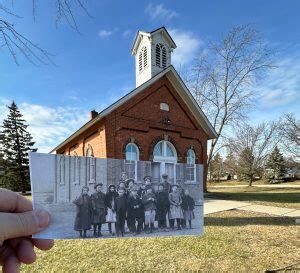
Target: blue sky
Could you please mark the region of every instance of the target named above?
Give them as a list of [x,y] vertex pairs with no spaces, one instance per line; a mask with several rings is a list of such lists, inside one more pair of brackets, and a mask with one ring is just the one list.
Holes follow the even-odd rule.
[[[30,129],[37,143],[39,151],[47,152],[89,119],[89,110],[95,109],[99,111],[135,87],[134,59],[129,52],[135,35],[138,30],[150,31],[164,25],[170,32],[178,47],[174,52],[173,63],[178,70],[191,65],[209,45],[209,41],[218,41],[222,35],[235,26],[252,23],[258,29],[271,48],[276,49],[275,62],[279,67],[271,71],[257,86],[258,94],[254,109],[249,113],[253,122],[274,119],[287,112],[294,113],[299,119],[300,67],[300,21],[299,17],[300,1],[269,0],[254,1],[239,0],[231,1],[98,1],[84,1],[92,17],[87,16],[84,11],[75,6],[74,11],[81,35],[62,22],[55,28],[55,8],[50,1],[37,1],[35,22],[32,17],[31,1],[19,0],[14,2],[14,10],[23,18],[4,17],[15,23],[15,27],[23,34],[53,54],[56,66],[50,65],[34,66],[19,56],[20,65],[17,66],[5,48],[0,48],[0,122],[6,114],[5,105],[14,99],[30,125]],[[4,16],[0,12],[0,18]]]

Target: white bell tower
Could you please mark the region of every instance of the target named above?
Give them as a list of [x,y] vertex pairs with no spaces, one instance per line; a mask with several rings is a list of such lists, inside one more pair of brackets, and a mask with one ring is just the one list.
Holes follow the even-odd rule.
[[156,75],[170,65],[171,65],[171,54],[176,45],[167,31],[164,26],[158,29],[150,32],[139,31],[136,36],[131,52],[135,58],[136,74],[136,88]]

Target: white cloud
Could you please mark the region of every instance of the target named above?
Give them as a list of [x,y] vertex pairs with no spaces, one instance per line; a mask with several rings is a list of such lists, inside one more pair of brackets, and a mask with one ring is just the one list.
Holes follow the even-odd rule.
[[270,70],[266,76],[259,84],[259,88],[256,90],[259,94],[259,100],[262,107],[284,106],[289,104],[295,102],[300,99],[299,93],[300,93],[300,50],[287,54],[279,59],[275,64],[277,68]]
[[202,41],[193,33],[189,31],[185,31],[177,29],[170,29],[170,31],[169,32],[175,42],[177,46],[172,55],[172,63],[175,67],[180,68],[178,67],[186,65],[198,57],[200,45],[202,44]]
[[178,16],[178,13],[170,9],[165,8],[163,4],[159,4],[155,5],[151,3],[146,7],[145,12],[145,13],[149,15],[152,20],[167,21],[169,21],[174,18]]
[[101,30],[98,32],[98,36],[102,38],[106,38],[112,35],[114,31],[112,29],[111,31],[107,30]]
[[132,33],[132,31],[128,29],[124,31],[123,31],[122,35],[124,38],[128,38]]
[[[32,135],[35,142],[36,142],[35,147],[37,147],[39,152],[50,152],[53,148],[79,128],[89,119],[88,111],[81,108],[68,106],[64,107],[48,107],[36,104],[31,104],[25,102],[17,104],[24,118],[29,125],[28,130]],[[0,99],[0,122],[2,123],[3,119],[7,117],[8,110],[5,105],[12,103],[5,99]]]

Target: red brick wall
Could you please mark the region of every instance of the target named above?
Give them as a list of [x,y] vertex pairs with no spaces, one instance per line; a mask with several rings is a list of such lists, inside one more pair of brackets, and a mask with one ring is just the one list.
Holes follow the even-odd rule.
[[[85,155],[89,143],[92,146],[95,157],[110,158],[125,158],[124,149],[126,145],[133,137],[140,150],[140,160],[151,160],[154,145],[166,135],[176,148],[178,156],[178,161],[182,163],[186,163],[186,152],[192,146],[196,152],[196,164],[204,164],[205,168],[204,183],[206,189],[207,136],[201,127],[190,112],[167,78],[163,77],[141,93],[137,95],[94,125],[68,144],[57,151],[57,153],[71,154],[75,151],[80,156]],[[160,110],[160,103],[167,103],[171,109],[168,112]],[[167,119],[171,121],[168,125],[163,121]]]
[[[167,135],[170,142],[174,144],[178,154],[178,161],[182,163],[186,163],[186,152],[192,145],[196,153],[197,159],[196,163],[206,165],[207,137],[205,133],[175,90],[167,78],[165,77],[156,82],[141,93],[137,95],[114,111],[107,116],[105,121],[107,156],[109,158],[125,158],[124,149],[127,143],[133,138],[140,149],[140,160],[152,160],[152,149],[156,143]],[[166,102],[170,108],[169,112],[160,110],[160,102]],[[163,121],[167,119],[172,122],[168,125]],[[203,182],[206,186],[206,175]],[[205,166],[205,172],[207,171]]]
[[85,156],[86,154],[87,149],[89,145],[92,147],[93,151],[95,157],[106,158],[106,148],[105,139],[106,135],[105,132],[105,128],[103,124],[103,121],[97,123],[77,137],[77,138],[68,143],[63,147],[56,151],[58,154],[62,153],[68,155],[74,155],[75,151],[78,156]]

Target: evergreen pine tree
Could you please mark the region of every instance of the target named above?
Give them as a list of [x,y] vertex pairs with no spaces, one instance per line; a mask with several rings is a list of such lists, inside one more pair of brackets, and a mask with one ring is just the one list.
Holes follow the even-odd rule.
[[31,151],[35,152],[37,149],[33,148],[34,143],[30,134],[27,130],[28,126],[22,116],[14,100],[11,105],[7,106],[9,110],[7,118],[3,121],[2,130],[0,133],[0,153],[5,161],[4,168],[4,173],[1,179],[3,184],[7,187],[15,191],[20,191],[24,193],[30,188],[29,177],[29,165],[28,152]]
[[273,170],[274,172],[274,178],[282,177],[284,174],[285,169],[284,166],[284,159],[282,154],[277,146],[276,146],[268,158],[267,167]]
[[254,157],[250,148],[249,149],[248,147],[244,149],[239,156],[238,161],[238,165],[237,170],[238,168],[239,179],[248,181],[249,182],[249,186],[252,186],[252,184],[256,170],[254,162]]

